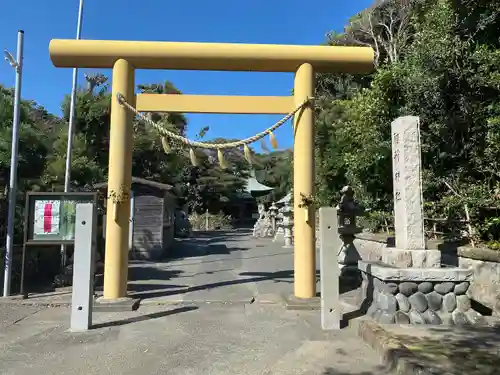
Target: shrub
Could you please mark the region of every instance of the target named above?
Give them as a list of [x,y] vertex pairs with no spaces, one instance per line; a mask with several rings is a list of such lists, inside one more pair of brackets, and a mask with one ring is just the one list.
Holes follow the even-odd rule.
[[[194,231],[203,231],[208,229],[209,231],[218,230],[227,230],[233,228],[231,216],[225,215],[221,212],[217,214],[206,213],[202,214],[194,213],[189,216],[189,221]],[[208,227],[207,224],[207,215],[208,217]]]

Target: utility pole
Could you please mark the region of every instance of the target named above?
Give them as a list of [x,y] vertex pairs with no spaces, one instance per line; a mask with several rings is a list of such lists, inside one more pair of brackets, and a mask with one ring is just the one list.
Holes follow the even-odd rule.
[[4,270],[4,282],[3,297],[8,297],[10,293],[13,252],[13,242],[17,187],[18,144],[19,136],[20,108],[22,79],[24,38],[24,31],[19,29],[17,43],[17,56],[16,60],[6,49],[4,52],[5,58],[16,72],[15,89],[13,116],[11,155],[10,175],[9,186],[7,229],[6,244],[6,250]]
[[[64,192],[69,192],[70,188],[71,164],[72,151],[73,143],[74,123],[76,100],[76,94],[78,78],[78,68],[73,68],[72,84],[72,88],[70,102],[69,124],[68,128],[67,147],[65,169]],[[76,37],[78,41],[81,37],[84,0],[79,0],[79,6]],[[61,244],[61,265],[63,268],[66,264],[66,247]]]

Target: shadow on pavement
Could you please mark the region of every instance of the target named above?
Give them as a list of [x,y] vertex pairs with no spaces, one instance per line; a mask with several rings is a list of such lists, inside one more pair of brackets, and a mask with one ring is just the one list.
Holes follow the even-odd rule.
[[185,272],[181,270],[174,270],[164,269],[151,265],[145,264],[131,264],[129,267],[129,274],[128,281],[131,282],[135,281],[158,280],[162,280],[166,281],[176,277],[180,277],[178,276]]
[[128,324],[160,318],[181,313],[196,310],[199,308],[195,306],[187,306],[174,309],[155,313],[147,314],[125,319],[117,321],[108,322],[95,324],[91,327],[94,329],[110,327],[127,325]]
[[[173,296],[199,291],[208,290],[220,287],[270,281],[277,283],[293,284],[294,270],[283,270],[271,272],[240,272],[237,278],[204,284],[197,283],[195,278],[189,287],[179,282],[170,285],[160,283],[175,278],[192,278],[200,274],[194,274],[181,270],[171,270],[165,267],[171,260],[183,260],[172,264],[172,266],[179,267],[209,263],[233,262],[235,260],[223,257],[219,259],[209,258],[205,260],[189,260],[189,258],[213,255],[228,255],[235,251],[249,250],[251,247],[235,247],[218,242],[232,240],[236,241],[243,240],[250,235],[250,231],[220,231],[216,232],[197,232],[190,238],[178,240],[177,244],[172,249],[168,257],[161,261],[153,264],[139,261],[131,265],[129,278],[131,291],[137,298],[149,299]],[[339,291],[343,294],[358,288],[359,280],[349,280],[342,278]],[[281,256],[289,256],[293,253],[290,249],[282,252],[276,252],[256,256],[238,257],[238,259],[252,259]],[[206,274],[221,272],[218,270],[203,272],[201,273]],[[140,285],[139,281],[153,281],[152,283]],[[320,273],[317,269],[316,274],[317,283],[320,279]],[[350,321],[353,317],[347,317]]]
[[[232,259],[217,259],[213,260],[199,261],[194,261],[190,262],[188,259],[186,262],[180,262],[176,263],[176,265],[181,266],[195,265],[201,264],[218,263],[222,263],[232,261]],[[288,252],[281,252],[273,253],[262,255],[243,257],[239,257],[238,260],[260,259],[265,258],[275,257],[282,256],[291,256],[289,255],[293,253],[290,251],[286,251]]]
[[365,372],[367,371],[359,372],[352,372],[350,371],[348,372],[336,370],[335,368],[331,367],[326,368],[322,374],[320,375],[372,375],[384,373],[382,369],[383,367],[384,366],[379,366],[382,368],[378,369],[377,367],[377,372]]
[[175,243],[167,256],[158,263],[164,263],[173,260],[183,259],[186,258],[213,255],[228,255],[235,251],[244,251],[250,249],[246,247],[227,246],[226,242],[230,242],[228,240],[224,240],[225,243],[215,243],[215,241],[208,240],[203,242],[198,239],[193,239]]
[[[406,357],[410,361],[425,369],[431,367],[444,374],[491,375],[499,373],[500,365],[500,323],[492,326],[473,326],[469,325],[459,326],[438,326],[427,329],[428,333],[411,335],[403,334],[396,334],[397,338],[409,349],[409,353],[397,353],[395,348],[392,356]],[[406,354],[411,353],[411,358]]]
[[[230,280],[193,286],[180,290],[171,291],[147,292],[141,293],[138,297],[146,299],[151,298],[155,298],[175,295],[198,291],[211,289],[224,286],[235,285],[239,285],[247,283],[252,283],[264,281],[272,281],[278,283],[293,283],[293,270],[283,270],[285,271],[267,272],[243,272],[239,274],[242,276],[253,276],[247,278]],[[319,271],[317,271],[317,275],[319,275]]]

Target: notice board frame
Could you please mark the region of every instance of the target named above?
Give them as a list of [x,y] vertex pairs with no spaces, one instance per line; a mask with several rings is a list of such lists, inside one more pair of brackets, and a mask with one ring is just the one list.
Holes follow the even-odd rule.
[[[45,245],[49,246],[58,245],[71,245],[74,243],[74,239],[55,239],[48,237],[45,239],[38,239],[34,238],[34,205],[36,200],[59,200],[60,202],[69,201],[85,202],[92,203],[97,206],[98,200],[98,192],[31,192],[26,193],[25,209],[24,216],[24,245],[29,246],[41,246]],[[60,210],[64,209],[62,204]]]
[[24,288],[24,284],[26,252],[26,248],[29,246],[43,246],[66,245],[74,245],[74,238],[70,240],[43,240],[30,238],[30,234],[34,224],[33,220],[29,220],[34,218],[34,206],[33,204],[36,198],[48,200],[57,200],[92,202],[97,208],[99,193],[97,192],[38,192],[30,191],[26,193],[23,226],[24,231],[23,236],[23,242],[21,268],[20,293],[26,299],[28,295]]

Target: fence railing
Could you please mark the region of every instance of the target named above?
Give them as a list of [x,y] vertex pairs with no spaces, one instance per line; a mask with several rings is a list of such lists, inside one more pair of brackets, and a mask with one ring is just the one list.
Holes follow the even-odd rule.
[[451,237],[459,239],[460,238],[470,238],[472,235],[468,227],[469,221],[464,219],[458,219],[454,220],[446,218],[424,218],[427,224],[425,230],[426,235],[430,238],[435,239],[439,237]]
[[[458,239],[471,238],[473,234],[471,232],[472,228],[469,221],[465,219],[457,219],[424,217],[424,234],[430,239],[446,238],[451,239]],[[386,218],[368,219],[364,218],[360,220],[360,224],[366,228],[370,228],[366,220],[376,221],[378,224],[377,226],[381,232],[390,235],[394,233],[394,219],[391,215]],[[319,221],[318,215],[316,215],[316,227],[318,227]]]

